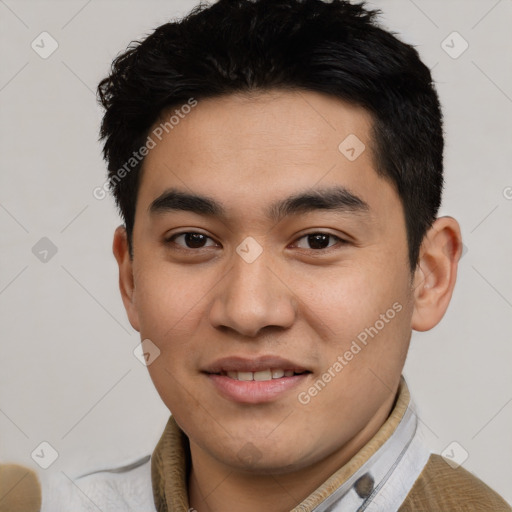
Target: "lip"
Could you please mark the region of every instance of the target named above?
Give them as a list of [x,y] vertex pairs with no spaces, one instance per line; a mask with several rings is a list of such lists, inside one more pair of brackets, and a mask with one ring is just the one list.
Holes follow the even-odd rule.
[[241,381],[233,379],[223,375],[213,374],[206,374],[207,377],[217,390],[223,397],[236,402],[250,404],[264,403],[274,401],[280,398],[287,392],[298,386],[310,376],[309,372],[304,374],[296,375],[289,377],[284,377],[267,381]]
[[[281,398],[285,394],[305,381],[311,373],[310,370],[295,362],[276,356],[267,355],[251,359],[237,356],[228,357],[217,360],[205,368],[203,372],[221,396],[231,401],[240,403],[253,404],[271,402]],[[269,369],[292,370],[298,372],[308,372],[288,377],[283,377],[266,381],[241,381],[233,379],[221,373],[230,371],[251,372],[263,371]]]
[[251,372],[256,372],[265,370],[270,368],[275,369],[291,370],[299,372],[310,371],[308,368],[304,367],[297,363],[277,356],[266,355],[255,358],[247,358],[239,356],[232,356],[219,359],[204,368],[203,372],[210,374],[218,374],[222,372],[232,371]]

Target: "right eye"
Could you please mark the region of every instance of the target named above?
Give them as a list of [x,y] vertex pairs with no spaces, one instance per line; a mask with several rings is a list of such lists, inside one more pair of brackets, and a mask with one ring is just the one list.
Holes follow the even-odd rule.
[[[201,249],[202,248],[211,246],[204,245],[207,240],[214,240],[204,234],[197,232],[180,232],[173,235],[165,239],[164,243],[167,245],[171,245],[173,244],[177,245],[181,248],[187,250]],[[177,242],[181,237],[185,245]],[[213,246],[216,246],[215,241]]]

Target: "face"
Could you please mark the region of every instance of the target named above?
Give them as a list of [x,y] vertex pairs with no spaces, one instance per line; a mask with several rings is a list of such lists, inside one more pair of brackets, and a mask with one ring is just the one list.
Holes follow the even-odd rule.
[[313,92],[272,91],[199,101],[146,155],[138,196],[133,236],[134,261],[126,263],[131,279],[124,300],[132,326],[160,352],[148,368],[156,389],[189,439],[193,450],[228,466],[257,472],[290,471],[314,464],[346,446],[375,421],[384,422],[398,385],[410,338],[413,307],[404,215],[399,198],[392,184],[376,174],[370,139],[371,117],[365,110]]

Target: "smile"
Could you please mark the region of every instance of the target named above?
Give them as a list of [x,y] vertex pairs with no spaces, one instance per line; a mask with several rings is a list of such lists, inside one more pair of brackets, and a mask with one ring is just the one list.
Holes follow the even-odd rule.
[[223,375],[235,380],[242,381],[269,381],[273,379],[280,379],[284,377],[290,377],[306,373],[306,371],[301,371],[295,372],[294,370],[272,369],[268,369],[254,372],[246,371],[232,371],[222,372],[218,375]]

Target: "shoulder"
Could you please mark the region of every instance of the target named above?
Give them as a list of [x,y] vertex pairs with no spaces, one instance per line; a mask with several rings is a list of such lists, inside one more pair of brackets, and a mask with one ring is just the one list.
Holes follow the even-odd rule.
[[71,509],[75,512],[85,512],[101,510],[118,510],[138,512],[156,512],[154,504],[151,477],[151,467],[150,454],[126,465],[103,469],[72,477],[63,472],[46,479],[42,486],[42,505],[41,512],[67,512]]
[[436,511],[465,512],[477,510],[483,512],[511,512],[512,508],[494,491],[478,478],[460,466],[453,468],[439,455],[432,453],[429,459],[398,512],[427,511]]

